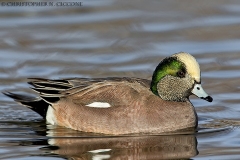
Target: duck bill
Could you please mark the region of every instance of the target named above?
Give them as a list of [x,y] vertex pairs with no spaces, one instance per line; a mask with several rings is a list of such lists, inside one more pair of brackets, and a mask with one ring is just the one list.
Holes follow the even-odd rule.
[[212,102],[213,100],[213,98],[206,93],[203,89],[201,85],[202,84],[195,84],[193,89],[192,92],[193,94],[200,98],[205,100],[209,102]]

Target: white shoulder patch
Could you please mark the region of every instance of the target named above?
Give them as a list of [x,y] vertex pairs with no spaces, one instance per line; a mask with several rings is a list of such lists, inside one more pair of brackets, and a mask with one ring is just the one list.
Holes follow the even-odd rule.
[[108,108],[112,106],[108,103],[106,102],[93,102],[93,103],[87,105],[85,105],[89,107],[100,108]]
[[96,153],[94,154],[98,153],[107,152],[113,150],[111,149],[99,149],[95,150],[91,150],[87,152]]

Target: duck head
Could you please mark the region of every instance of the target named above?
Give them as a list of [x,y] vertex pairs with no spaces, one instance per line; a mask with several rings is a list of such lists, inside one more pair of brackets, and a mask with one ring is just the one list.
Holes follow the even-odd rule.
[[198,63],[194,57],[188,53],[182,52],[173,55],[162,60],[156,68],[152,76],[151,89],[154,94],[160,97],[164,100],[172,101],[176,101],[183,102],[188,100],[190,95],[194,94],[196,96],[209,102],[212,102],[212,97],[207,94],[204,90],[201,85],[201,79],[200,68]]

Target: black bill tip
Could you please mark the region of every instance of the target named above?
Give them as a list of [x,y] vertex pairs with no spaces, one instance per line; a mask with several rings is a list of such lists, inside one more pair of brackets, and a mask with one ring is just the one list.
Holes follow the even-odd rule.
[[201,99],[203,99],[209,102],[212,102],[213,100],[214,99],[210,96],[206,96],[208,97],[201,97]]

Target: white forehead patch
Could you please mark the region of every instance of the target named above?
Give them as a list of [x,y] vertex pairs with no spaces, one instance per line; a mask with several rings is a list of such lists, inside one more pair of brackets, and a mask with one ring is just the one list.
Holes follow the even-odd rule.
[[186,65],[187,72],[198,82],[200,82],[200,68],[198,63],[194,57],[188,53],[184,52],[180,52],[178,53],[177,53],[171,56],[172,57],[176,57],[182,62]]
[[85,105],[89,107],[100,108],[108,108],[112,106],[108,103],[106,102],[93,102],[93,103],[87,105]]

